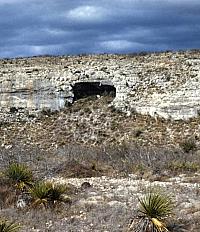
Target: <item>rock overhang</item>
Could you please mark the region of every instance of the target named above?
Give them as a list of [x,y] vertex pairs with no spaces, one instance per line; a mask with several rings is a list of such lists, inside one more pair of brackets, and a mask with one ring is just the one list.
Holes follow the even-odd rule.
[[154,54],[154,53],[143,56],[102,55],[69,57],[38,57],[26,59],[26,58],[11,60],[0,60],[0,68],[1,66],[0,74],[1,78],[0,85],[0,110],[2,111],[12,107],[31,108],[39,109],[51,107],[53,104],[56,111],[65,106],[65,101],[74,98],[73,87],[81,83],[92,83],[88,85],[95,85],[112,86],[115,90],[115,97],[113,101],[113,105],[120,110],[127,112],[131,112],[135,111],[142,114],[149,114],[154,117],[158,117],[168,118],[176,120],[182,119],[186,120],[190,118],[199,116],[200,102],[200,51],[173,52]]

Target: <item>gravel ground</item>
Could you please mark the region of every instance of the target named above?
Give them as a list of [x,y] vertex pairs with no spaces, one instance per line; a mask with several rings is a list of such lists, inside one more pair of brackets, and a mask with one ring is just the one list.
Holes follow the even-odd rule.
[[73,202],[71,206],[64,206],[59,209],[59,211],[54,212],[47,210],[25,210],[13,209],[7,210],[1,211],[1,214],[8,214],[19,221],[24,225],[21,231],[24,232],[56,232],[54,231],[64,232],[68,231],[73,232],[125,232],[127,229],[131,219],[136,216],[138,204],[138,197],[142,197],[149,187],[161,188],[165,192],[171,195],[175,203],[174,216],[168,220],[171,225],[171,231],[181,232],[186,231],[196,232],[200,231],[199,216],[200,218],[200,184],[195,180],[200,179],[200,174],[196,173],[192,177],[184,174],[171,178],[166,181],[151,181],[143,179],[139,179],[136,175],[130,175],[125,178],[117,177],[113,178],[104,176],[100,177],[84,178],[70,178],[66,179],[62,177],[55,177],[49,180],[60,183],[69,183],[77,187],[78,191],[73,197]]

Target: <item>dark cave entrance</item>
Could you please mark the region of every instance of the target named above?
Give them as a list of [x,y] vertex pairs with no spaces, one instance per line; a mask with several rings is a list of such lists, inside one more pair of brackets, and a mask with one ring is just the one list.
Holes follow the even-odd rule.
[[115,98],[116,94],[116,88],[111,84],[103,84],[100,82],[77,82],[79,83],[75,83],[73,87],[74,98],[74,102],[75,101],[79,99],[86,98],[90,96],[100,95],[101,96],[109,96],[113,98]]

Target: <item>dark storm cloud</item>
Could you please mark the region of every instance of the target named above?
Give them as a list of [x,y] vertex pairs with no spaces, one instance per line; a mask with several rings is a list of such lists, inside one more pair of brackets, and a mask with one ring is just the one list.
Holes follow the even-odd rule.
[[0,0],[0,57],[28,56],[46,54],[56,54],[101,53],[107,52],[112,53],[123,53],[139,51],[156,51],[168,49],[181,49],[200,48],[200,0],[114,0],[110,1],[104,0],[38,0]]

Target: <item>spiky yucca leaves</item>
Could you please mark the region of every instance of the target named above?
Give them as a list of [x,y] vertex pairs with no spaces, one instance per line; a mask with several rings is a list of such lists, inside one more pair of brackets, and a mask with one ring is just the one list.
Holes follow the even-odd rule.
[[21,227],[17,224],[10,222],[5,221],[7,220],[3,220],[1,221],[0,222],[0,232],[15,232],[19,230],[20,228]]
[[168,195],[158,190],[151,190],[150,192],[146,194],[144,198],[139,198],[139,205],[140,219],[136,227],[135,232],[167,232],[168,230],[165,225],[164,221],[167,217],[171,215],[173,210],[174,206],[171,196]]
[[5,172],[6,176],[13,182],[18,189],[22,190],[27,186],[31,186],[33,181],[33,176],[32,172],[28,168],[26,165],[17,163],[14,163],[9,165]]
[[65,202],[69,200],[69,198],[64,196],[63,194],[67,191],[67,187],[65,185],[59,184],[52,184],[50,189],[49,192],[49,199],[53,204],[57,202]]
[[48,203],[49,192],[51,187],[50,183],[43,182],[39,182],[35,184],[30,190],[31,197],[33,198],[33,204],[31,204],[35,207],[36,206],[42,205],[46,207]]
[[55,184],[51,182],[42,182],[44,181],[36,183],[30,190],[30,193],[33,199],[33,204],[31,204],[35,207],[42,205],[42,206],[47,207],[53,205],[58,202],[63,202],[67,201],[67,198],[63,195],[66,191],[67,189],[65,185],[57,184]]
[[144,215],[150,218],[152,218],[161,219],[166,217],[171,214],[173,209],[173,205],[172,200],[170,196],[165,194],[158,191],[153,191],[148,193],[147,193],[145,197],[143,198],[139,198],[140,207],[139,211]]

